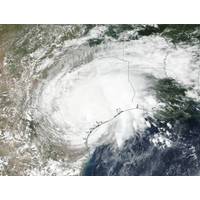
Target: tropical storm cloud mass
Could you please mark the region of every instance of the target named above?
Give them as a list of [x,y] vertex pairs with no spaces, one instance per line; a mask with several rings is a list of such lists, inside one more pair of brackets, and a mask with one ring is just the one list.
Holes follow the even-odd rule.
[[26,176],[41,175],[50,176],[54,175],[111,176],[174,176],[199,175],[200,171],[200,60],[200,25],[141,25],[121,24],[99,25],[0,25],[0,175],[21,175]]

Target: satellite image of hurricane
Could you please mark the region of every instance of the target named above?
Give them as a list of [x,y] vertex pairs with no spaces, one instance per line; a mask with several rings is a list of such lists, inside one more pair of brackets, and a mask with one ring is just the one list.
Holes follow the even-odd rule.
[[0,176],[7,176],[195,176],[200,175],[200,25],[174,24],[155,24],[72,24],[70,25],[0,25]]

